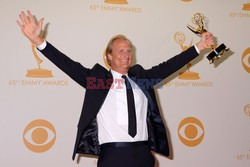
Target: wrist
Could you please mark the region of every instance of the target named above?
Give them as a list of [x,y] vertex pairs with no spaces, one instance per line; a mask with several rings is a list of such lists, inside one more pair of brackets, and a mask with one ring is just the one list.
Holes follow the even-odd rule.
[[201,51],[205,49],[206,48],[204,43],[200,41],[201,42],[199,42],[195,44],[199,51]]
[[39,36],[38,37],[31,39],[31,42],[35,44],[37,46],[41,45],[44,41],[44,39]]

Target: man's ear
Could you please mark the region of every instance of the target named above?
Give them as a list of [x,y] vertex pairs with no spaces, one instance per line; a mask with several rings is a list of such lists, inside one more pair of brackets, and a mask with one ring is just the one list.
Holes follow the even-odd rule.
[[112,55],[111,54],[107,54],[107,56],[110,62],[112,59]]

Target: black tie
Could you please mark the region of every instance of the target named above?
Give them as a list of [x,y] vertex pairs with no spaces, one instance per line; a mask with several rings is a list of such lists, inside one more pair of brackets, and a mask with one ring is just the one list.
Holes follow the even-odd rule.
[[134,137],[135,136],[137,132],[135,131],[137,131],[136,126],[136,119],[135,106],[133,93],[132,88],[130,82],[129,82],[127,77],[124,75],[122,75],[122,78],[125,79],[126,90],[127,94],[127,98],[128,114],[128,132],[131,137]]

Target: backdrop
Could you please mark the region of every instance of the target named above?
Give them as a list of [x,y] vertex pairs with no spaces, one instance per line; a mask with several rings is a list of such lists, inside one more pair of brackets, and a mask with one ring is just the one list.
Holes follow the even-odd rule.
[[85,91],[82,87],[78,85],[43,56],[21,33],[16,21],[20,12],[30,10],[38,20],[44,16],[45,38],[72,59],[81,63],[87,67],[92,67],[96,62],[106,66],[103,57],[103,53],[107,43],[112,36],[119,34],[124,34],[132,41],[136,48],[136,63],[142,64],[145,68],[149,68],[174,56],[197,42],[199,37],[188,29],[187,25],[198,28],[192,21],[194,13],[202,13],[204,17],[204,27],[214,34],[217,46],[223,43],[231,49],[213,64],[209,64],[206,57],[211,50],[202,51],[202,55],[165,80],[160,88],[156,90],[162,114],[165,119],[171,143],[171,156],[168,158],[155,154],[157,161],[156,167],[180,167],[184,166],[223,167],[249,167],[250,163],[250,94],[249,90],[250,80],[250,0],[212,0],[208,1],[194,0],[79,0],[73,1],[59,0],[0,0],[1,9],[0,14],[1,25],[0,38],[1,55],[0,68],[1,81],[0,108],[1,112],[0,123],[1,140],[0,138],[0,167],[14,167],[19,166],[34,167],[56,166],[65,167],[71,166],[88,167],[96,167],[96,157],[77,156],[76,160],[72,161],[71,157],[75,140],[77,127]]

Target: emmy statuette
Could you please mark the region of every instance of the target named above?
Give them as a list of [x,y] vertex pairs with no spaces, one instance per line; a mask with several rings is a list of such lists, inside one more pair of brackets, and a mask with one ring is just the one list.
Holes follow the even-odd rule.
[[[205,18],[203,14],[201,13],[195,13],[193,17],[192,18],[192,23],[198,26],[199,27],[195,28],[189,25],[187,25],[188,29],[189,29],[196,34],[200,35],[205,32],[207,32],[207,31],[204,27],[204,20]],[[208,46],[213,50],[208,54],[207,59],[208,59],[210,64],[212,64],[214,61],[215,60],[220,58],[224,53],[225,52],[229,50],[224,43],[221,43],[218,47],[212,46],[214,45]]]

